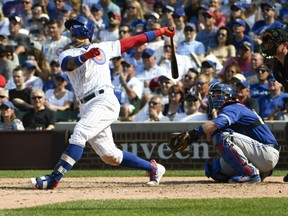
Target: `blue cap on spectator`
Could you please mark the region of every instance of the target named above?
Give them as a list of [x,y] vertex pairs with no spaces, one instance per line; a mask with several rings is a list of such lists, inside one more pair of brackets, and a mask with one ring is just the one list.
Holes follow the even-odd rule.
[[174,12],[174,8],[171,6],[165,3],[164,5],[163,5],[165,10],[170,12]]
[[239,48],[244,47],[248,50],[253,50],[252,45],[249,41],[245,41],[239,46],[241,47]]
[[0,108],[6,108],[4,107],[15,109],[15,106],[14,105],[11,101],[7,100],[3,102],[2,102],[0,106]]
[[29,60],[28,60],[24,61],[24,63],[22,65],[22,67],[28,69],[32,69],[36,68],[36,66],[33,61]]
[[15,21],[18,23],[21,23],[21,17],[16,15],[12,15],[14,16],[10,16],[9,19],[10,22]]
[[70,5],[67,4],[65,5],[61,8],[62,13],[63,12],[73,11],[73,9]]
[[154,55],[154,51],[152,49],[148,48],[147,48],[143,50],[142,54],[142,58],[148,58]]
[[66,73],[60,72],[61,73],[57,73],[55,76],[56,80],[58,78],[62,78],[64,80],[68,81],[68,77]]
[[92,11],[98,11],[103,9],[102,5],[99,3],[94,3],[93,5],[92,3],[91,10]]
[[244,87],[245,88],[249,88],[250,86],[248,82],[249,81],[244,80],[240,81],[242,80],[238,80],[237,82],[236,80],[236,83]]
[[203,9],[206,11],[209,11],[210,10],[209,6],[205,5],[206,4],[201,4],[198,9],[198,10]]
[[261,6],[262,11],[265,6],[266,6],[274,10],[275,10],[275,5],[273,3],[267,2],[263,2],[265,3],[261,3],[260,8]]
[[185,12],[183,8],[181,7],[177,7],[179,8],[176,8],[173,14],[173,15],[181,17],[179,16],[185,16]]
[[213,67],[213,69],[216,65],[216,63],[210,60],[206,60],[204,61],[203,61],[201,65],[203,66],[201,67],[208,68]]
[[234,4],[230,6],[230,9],[233,10],[233,9],[244,10],[245,9],[242,3],[240,2],[235,2]]
[[238,25],[245,26],[246,28],[246,24],[244,20],[240,19],[236,19],[234,22],[234,26],[235,24]]
[[185,31],[190,29],[191,31],[191,29],[195,31],[196,29],[196,27],[194,23],[187,23],[185,26],[184,31]]

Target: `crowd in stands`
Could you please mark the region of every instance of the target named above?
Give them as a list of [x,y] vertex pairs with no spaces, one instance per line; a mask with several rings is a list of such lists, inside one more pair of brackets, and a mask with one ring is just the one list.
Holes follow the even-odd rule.
[[[149,122],[159,121],[174,122],[205,121],[212,117],[208,114],[208,93],[209,85],[216,82],[227,83],[236,89],[238,100],[256,112],[265,120],[288,120],[288,95],[272,75],[273,59],[265,59],[261,52],[261,33],[269,28],[284,27],[288,24],[288,1],[284,0],[257,1],[251,0],[131,0],[3,0],[0,5],[0,130],[51,130],[55,128],[55,121],[78,121],[79,115],[78,100],[75,96],[67,74],[61,70],[58,59],[61,52],[72,47],[70,34],[64,26],[66,20],[80,14],[94,21],[96,28],[92,41],[94,43],[121,39],[166,26],[173,26],[176,30],[173,45],[169,38],[161,37],[144,45],[130,49],[121,56],[111,59],[110,65],[112,82],[115,87],[114,91],[121,105],[118,121]],[[179,72],[179,78],[173,79],[171,73],[171,48],[174,44]]]

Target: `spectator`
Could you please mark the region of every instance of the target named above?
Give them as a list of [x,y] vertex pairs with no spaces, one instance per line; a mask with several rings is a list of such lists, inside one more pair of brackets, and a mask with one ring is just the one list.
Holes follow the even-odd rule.
[[25,81],[24,70],[22,67],[18,66],[13,70],[13,79],[15,86],[16,87],[10,90],[9,91],[9,100],[12,101],[15,106],[20,112],[20,113],[16,113],[18,117],[22,114],[21,113],[29,110],[33,108],[33,107],[31,104],[30,95],[31,97],[31,89],[26,87],[25,85]]
[[208,119],[208,115],[199,111],[200,107],[200,101],[197,95],[192,92],[190,92],[185,96],[184,107],[185,113],[181,119],[178,121],[184,122],[203,121],[207,121]]
[[243,104],[247,107],[255,111],[258,115],[259,113],[259,107],[258,100],[250,97],[250,88],[249,84],[246,80],[242,81],[241,80],[237,80],[234,86],[236,90],[237,99]]
[[102,41],[113,41],[119,39],[119,28],[121,21],[121,17],[118,13],[110,11],[108,13],[108,24],[107,29],[101,31],[99,37],[101,42]]
[[33,0],[21,0],[23,7],[23,11],[22,15],[21,15],[24,21],[23,27],[26,28],[28,28],[32,25],[29,25],[29,21],[32,17],[32,8]]
[[162,112],[163,106],[163,102],[161,96],[157,95],[153,95],[155,96],[152,96],[148,103],[148,107],[145,106],[145,107],[141,109],[141,111],[137,113],[135,117],[132,121],[135,122],[148,122],[165,121],[169,121],[169,119],[165,116],[164,116]]
[[21,0],[13,0],[9,1],[5,1],[5,3],[3,3],[3,5],[2,9],[5,17],[9,17],[14,15],[15,14],[22,14],[23,10],[23,8]]
[[9,100],[9,97],[8,90],[5,89],[0,87],[0,104],[4,102],[5,101]]
[[240,47],[239,52],[239,54],[235,57],[229,57],[225,63],[222,70],[219,74],[220,77],[223,74],[224,70],[232,61],[236,61],[238,64],[243,74],[244,73],[248,71],[251,71],[252,65],[252,44],[247,41],[245,41],[245,43],[244,41]]
[[258,52],[254,52],[252,56],[252,67],[250,71],[246,72],[243,74],[246,78],[249,84],[252,85],[257,83],[258,82],[257,73],[257,69],[260,65],[264,64],[264,58],[262,54]]
[[[31,32],[32,32],[38,29],[38,18],[41,14],[45,12],[43,7],[39,4],[37,3],[33,4],[32,0],[31,3],[24,4],[24,7],[26,7],[28,12],[28,17],[23,16],[24,24],[23,22],[23,27]],[[30,10],[32,11],[29,11]]]
[[16,65],[19,65],[19,59],[17,54],[15,54],[13,46],[9,45],[6,45],[5,47],[6,53],[5,51],[7,59],[13,62],[15,66]]
[[100,37],[99,39],[100,32],[106,28],[106,23],[104,23],[103,18],[103,8],[100,3],[93,3],[89,9],[89,6],[87,4],[83,4],[82,9],[85,16],[93,21],[95,24],[96,29],[95,30],[94,35],[92,39],[93,42],[100,42]]
[[200,107],[199,111],[205,113],[207,113],[208,107],[208,98],[209,82],[209,78],[206,74],[202,73],[200,73],[196,79],[195,87],[195,91],[198,96],[198,97],[200,101]]
[[65,5],[61,8],[62,17],[61,22],[61,23],[65,23],[68,19],[70,19],[71,16],[73,16],[74,10],[71,5],[67,4]]
[[54,111],[64,111],[70,109],[74,100],[74,96],[73,92],[69,91],[65,88],[68,82],[68,76],[64,73],[57,73],[55,76],[55,83],[56,87],[54,89],[50,89],[45,92],[45,96],[46,100],[45,106],[50,109]]
[[203,13],[210,10],[210,9],[206,4],[202,4],[198,7],[197,12],[197,20],[196,24],[197,30],[198,32],[204,30],[205,28],[205,24],[204,26],[205,19],[203,15]]
[[1,6],[0,9],[0,35],[9,35],[9,19],[6,17],[4,15]]
[[[157,37],[156,39],[151,42],[147,43],[147,48],[149,48],[153,50],[154,51],[154,55],[156,59],[156,62],[159,62],[163,53],[164,42],[165,42],[162,37]],[[151,28],[148,30],[154,31],[152,30],[160,29],[162,27],[160,23],[158,22],[154,22],[151,24]]]
[[180,113],[184,113],[183,100],[184,102],[184,93],[181,88],[177,85],[174,85],[169,88],[169,102],[164,105],[163,114],[163,115],[168,117],[171,120],[169,121],[173,121],[174,118],[178,118],[176,116],[180,114]]
[[191,91],[195,87],[196,79],[199,74],[199,72],[193,68],[190,68],[182,77],[180,81],[177,84],[182,87],[182,91],[183,90],[185,95]]
[[172,80],[165,76],[162,75],[158,77],[154,77],[149,83],[149,88],[152,93],[153,94],[160,95],[162,98],[163,103],[165,104],[169,102],[169,90],[172,85],[174,85],[174,83]]
[[240,19],[244,21],[245,23],[245,32],[244,30],[245,35],[248,35],[250,31],[250,27],[248,23],[246,22],[245,9],[245,8],[242,2],[234,2],[230,7],[230,12],[231,12],[229,21],[226,26],[232,31],[233,30],[233,26],[235,22],[236,19]]
[[229,57],[235,57],[236,55],[236,51],[235,47],[232,43],[232,34],[230,30],[226,27],[220,27],[217,33],[217,47],[214,48],[208,51],[207,54],[213,54],[220,62],[223,65],[228,58]]
[[115,57],[111,59],[112,66],[110,67],[112,67],[111,70],[111,80],[114,81],[115,77],[116,77],[121,73],[123,72],[123,68],[121,62],[125,60],[120,56],[116,57]]
[[271,119],[278,120],[280,119],[275,119],[275,109],[277,110],[281,109],[282,110],[286,109],[286,105],[284,101],[288,99],[288,93],[284,93],[281,91],[282,85],[282,84],[277,81],[276,80],[273,76],[270,76],[268,80],[268,86],[269,94],[267,95],[260,96],[258,100],[259,102],[259,109],[260,107],[259,115],[264,119]]
[[177,54],[181,55],[185,55],[191,58],[191,53],[195,53],[200,59],[203,59],[205,55],[205,48],[203,43],[196,40],[195,41],[196,31],[196,26],[192,23],[187,23],[185,26],[184,30],[184,34],[185,40],[180,42],[178,45]]
[[133,47],[132,50],[133,50],[131,56],[125,55],[125,61],[126,61],[134,65],[135,71],[136,76],[138,77],[138,75],[142,73],[144,70],[144,65],[142,59],[142,55],[143,51],[147,48],[146,45],[141,45],[139,46]]
[[242,74],[242,72],[237,62],[234,61],[232,62],[228,65],[227,66],[224,70],[224,73],[222,78],[220,79],[222,79],[222,83],[224,83],[230,85],[231,81],[231,80],[235,74]]
[[220,10],[222,6],[222,1],[220,0],[210,0],[210,6],[212,9],[215,15],[215,26],[219,27],[226,26],[227,22],[227,16],[220,11]]
[[200,6],[200,1],[186,1],[186,4],[184,8],[185,13],[187,18],[187,22],[195,23],[197,22],[198,10]]
[[0,105],[0,111],[1,115],[0,122],[0,131],[7,130],[24,130],[24,128],[21,120],[17,119],[17,118],[14,111],[15,108],[12,102],[8,101],[6,101],[1,104]]
[[160,67],[156,64],[156,58],[152,49],[147,48],[143,50],[142,55],[142,60],[144,65],[144,69],[140,74],[136,74],[136,76],[139,80],[144,82],[144,94],[150,94],[149,87],[148,89],[150,80],[154,78],[154,77],[158,77],[162,75],[166,76],[166,73],[164,69]]
[[263,95],[267,95],[269,94],[268,83],[268,77],[270,73],[270,69],[264,63],[257,68],[257,73],[258,83],[251,85],[250,89],[251,91],[251,97],[256,98],[258,98]]
[[244,41],[248,41],[251,45],[252,52],[254,52],[254,44],[253,39],[249,36],[245,34],[246,24],[244,20],[240,19],[236,19],[233,24],[233,36],[232,43],[235,47],[236,48],[236,52],[239,53],[240,48]]
[[5,47],[1,45],[0,46],[0,75],[4,76],[8,83],[8,81],[11,77],[12,79],[12,72],[13,68],[17,65],[7,58],[7,51]]
[[252,28],[252,30],[251,37],[254,39],[254,43],[257,47],[256,51],[259,51],[259,47],[262,42],[260,38],[261,33],[262,33],[267,29],[271,28],[282,27],[283,24],[280,21],[276,20],[276,18],[277,14],[275,10],[276,8],[274,4],[269,2],[264,2],[260,4],[261,9],[263,18],[263,20],[256,21]]
[[195,40],[199,41],[203,43],[205,47],[205,51],[207,52],[207,51],[216,47],[217,47],[217,36],[218,27],[215,26],[215,21],[216,23],[215,17],[215,13],[210,10],[208,11],[204,11],[202,14],[204,18],[204,25],[205,29],[202,30],[197,33]]
[[208,81],[209,85],[219,81],[216,78],[215,80],[216,73],[215,75],[216,67],[216,63],[210,60],[206,60],[202,62],[201,67],[201,73],[205,74],[208,78]]
[[26,60],[22,65],[25,75],[25,85],[26,87],[34,90],[37,89],[43,89],[43,82],[40,77],[35,76],[36,70],[36,66],[33,61],[29,60]]
[[66,0],[54,0],[54,10],[52,11],[47,11],[49,12],[48,14],[51,20],[59,20],[59,22],[62,18],[62,9],[66,4]]
[[[38,25],[37,29],[30,31],[29,33],[31,41],[36,41],[41,43],[41,42],[49,37],[49,32],[48,25],[47,25],[50,20],[50,19],[48,15],[43,13],[44,14],[40,14],[38,18],[37,25]],[[42,45],[41,48],[42,50]]]
[[180,42],[185,40],[184,31],[186,20],[185,12],[183,8],[181,7],[175,9],[173,15],[172,15],[176,30],[174,37],[176,44],[180,43]]
[[42,47],[42,51],[44,54],[45,59],[50,63],[53,60],[58,59],[59,56],[66,46],[71,43],[71,39],[65,36],[61,35],[62,33],[62,25],[59,20],[51,20],[47,23],[49,31],[49,35],[50,37],[46,39],[41,42]]
[[8,37],[9,41],[9,45],[12,45],[15,51],[15,52],[19,57],[25,54],[26,49],[29,47],[30,43],[30,39],[28,35],[29,31],[24,29],[24,32],[22,28],[22,23],[23,21],[21,17],[17,16],[12,16],[10,17],[9,18],[9,31],[10,33]]
[[123,17],[124,17],[122,23],[123,24],[129,25],[131,28],[135,27],[135,25],[139,20],[143,20],[144,18],[144,13],[141,5],[139,1],[135,0],[130,0],[132,1],[127,1],[127,5],[125,9],[125,11]]
[[[171,40],[167,40],[164,42],[164,46],[163,53],[158,63],[158,65],[166,70],[166,74],[172,74],[171,71],[171,55],[172,51],[171,47]],[[174,82],[179,81],[184,74],[190,69],[188,68],[196,68],[198,67],[194,64],[193,66],[190,60],[190,58],[185,55],[174,54],[176,55],[176,57],[178,69],[179,78],[175,79],[173,79]],[[177,45],[174,40],[174,47],[176,53],[177,51]],[[172,76],[169,77],[172,79]]]
[[130,64],[125,61],[121,62],[123,68],[123,72],[118,74],[115,78],[113,82],[113,84],[118,91],[118,99],[120,104],[121,104],[119,116],[121,120],[132,120],[135,114],[139,112],[141,108],[141,99],[143,91],[143,82],[140,81],[134,74],[134,68],[133,64]]
[[25,114],[23,118],[23,124],[26,130],[36,129],[37,130],[53,130],[55,127],[55,112],[45,107],[45,95],[43,91],[41,90],[33,90],[31,94],[31,102],[34,108],[34,109]]
[[163,11],[163,12],[160,16],[159,22],[161,25],[162,26],[174,26],[174,21],[172,16],[174,12],[174,10],[175,10],[173,6],[167,5],[169,4],[164,3],[163,6],[164,6]]
[[109,18],[108,16],[108,12],[110,12],[110,11],[119,15],[120,17],[121,15],[121,10],[119,6],[112,1],[110,0],[100,0],[99,2],[103,8],[103,15],[104,13],[103,19],[104,23],[108,23]]
[[[121,24],[119,28],[119,39],[127,38],[132,36],[133,34],[132,35],[132,30],[130,26],[126,24]],[[124,53],[122,53],[122,57],[125,59],[128,58],[133,55],[134,49],[135,48],[131,48],[129,49]]]

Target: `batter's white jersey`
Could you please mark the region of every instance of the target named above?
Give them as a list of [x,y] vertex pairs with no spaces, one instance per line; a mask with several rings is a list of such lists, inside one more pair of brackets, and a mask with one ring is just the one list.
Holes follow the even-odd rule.
[[59,57],[60,66],[65,56],[71,56],[73,57],[78,56],[86,52],[92,48],[100,47],[101,54],[94,58],[88,60],[81,66],[74,70],[67,73],[68,77],[73,87],[75,95],[80,99],[98,90],[103,89],[107,87],[113,88],[111,81],[110,71],[109,66],[109,60],[114,57],[121,56],[120,44],[119,40],[115,41],[111,41],[107,42],[95,43],[91,44],[86,47],[74,48],[63,51]]

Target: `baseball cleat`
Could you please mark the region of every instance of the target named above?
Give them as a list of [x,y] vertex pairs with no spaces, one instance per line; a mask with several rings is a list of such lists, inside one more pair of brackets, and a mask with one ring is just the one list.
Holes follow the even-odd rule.
[[283,179],[284,182],[288,182],[288,173]]
[[232,177],[229,181],[229,183],[255,183],[261,182],[261,179],[259,175],[248,175],[246,176],[236,176]]
[[155,186],[159,185],[160,181],[162,177],[165,173],[166,170],[164,166],[160,164],[157,164],[155,160],[152,160],[151,163],[152,166],[157,168],[155,169],[157,170],[152,170],[149,172],[148,173],[150,177],[150,181],[146,183],[149,186]]
[[53,189],[57,187],[59,183],[60,182],[55,181],[52,177],[51,175],[45,175],[45,176],[33,178],[30,179],[30,184],[31,182],[33,186],[38,189]]

